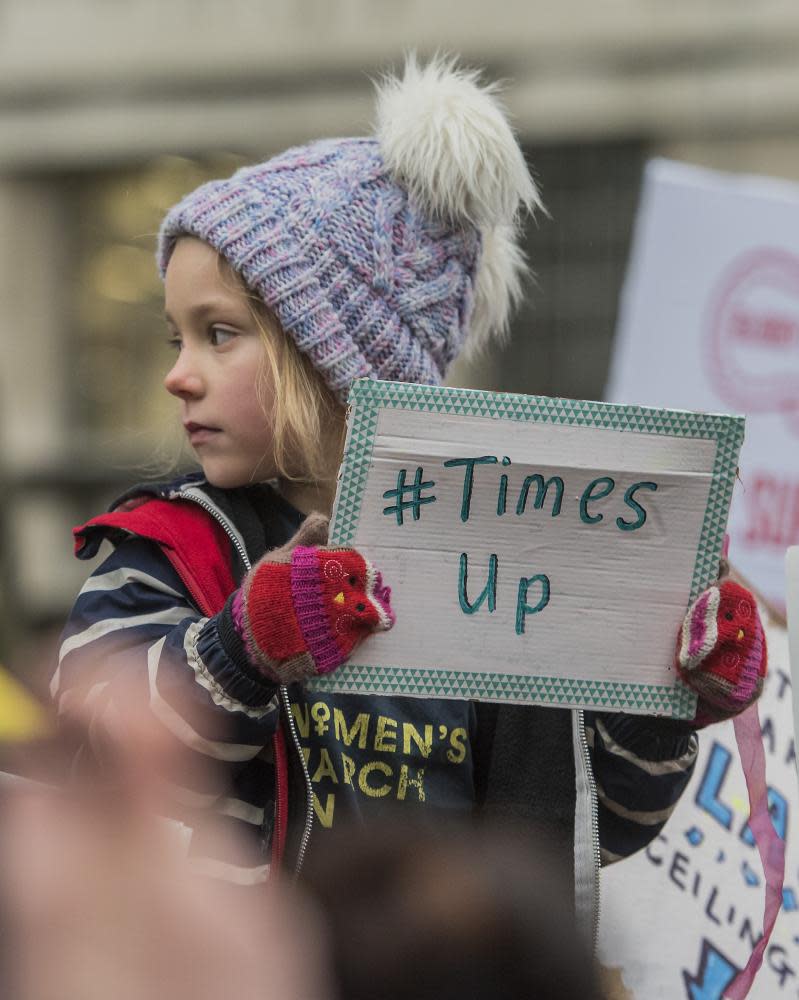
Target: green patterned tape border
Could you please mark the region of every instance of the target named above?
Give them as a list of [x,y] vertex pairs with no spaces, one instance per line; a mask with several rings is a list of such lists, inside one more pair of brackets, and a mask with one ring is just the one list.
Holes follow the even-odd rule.
[[[710,489],[692,578],[691,601],[715,578],[744,431],[744,418],[685,411],[676,411],[617,404],[380,381],[356,380],[350,393],[351,412],[341,480],[330,540],[337,544],[350,544],[355,536],[365,482],[371,462],[379,409],[389,408],[472,415],[517,421],[597,427],[622,431],[715,440],[717,445]],[[410,692],[431,697],[464,697],[470,692],[497,700],[566,703],[577,701],[598,706],[616,705],[689,719],[695,710],[695,697],[679,682],[670,687],[486,673],[474,673],[389,667],[351,667],[312,683],[317,690],[398,694]]]
[[369,693],[379,695],[413,695],[431,698],[480,698],[500,702],[564,705],[583,704],[599,710],[605,709],[622,710],[626,708],[679,718],[692,718],[695,713],[695,695],[681,683],[671,686],[536,676],[399,667],[353,665],[341,669],[332,675],[313,679],[309,686],[314,692]]

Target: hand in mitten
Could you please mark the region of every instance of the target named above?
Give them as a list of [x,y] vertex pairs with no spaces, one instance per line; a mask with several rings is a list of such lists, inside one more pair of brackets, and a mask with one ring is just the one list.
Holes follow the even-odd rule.
[[330,673],[347,660],[356,644],[375,631],[388,630],[395,622],[390,603],[390,588],[383,586],[381,574],[355,549],[326,547],[328,520],[320,515],[311,514],[285,547],[268,552],[248,573],[232,604],[233,619],[251,662],[260,671],[280,683],[288,683],[315,675]]
[[685,616],[678,640],[676,662],[679,677],[699,695],[694,726],[700,727],[729,718],[743,711],[758,698],[762,690],[767,667],[767,653],[765,636],[754,596],[744,586],[725,578],[706,590],[693,603]]

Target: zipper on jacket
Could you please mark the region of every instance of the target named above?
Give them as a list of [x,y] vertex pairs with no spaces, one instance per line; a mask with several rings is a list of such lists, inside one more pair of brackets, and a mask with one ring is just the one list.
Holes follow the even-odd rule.
[[577,710],[579,735],[580,744],[584,760],[591,808],[591,832],[594,863],[594,891],[593,920],[591,930],[591,941],[592,953],[596,954],[597,947],[601,898],[600,898],[601,849],[599,833],[598,810],[598,800],[596,784],[585,727],[585,718],[583,710]]
[[280,685],[279,689],[281,701],[286,715],[287,721],[293,744],[301,762],[306,794],[305,822],[297,853],[294,869],[294,879],[298,878],[303,866],[313,826],[313,789],[308,769],[301,749],[294,715],[291,709],[288,693],[286,685]]
[[[301,767],[306,791],[306,800],[305,821],[294,867],[294,879],[298,877],[302,869],[313,826],[313,789],[310,776],[300,744],[297,728],[291,708],[287,687],[281,684],[278,689],[281,706],[284,711],[293,746]],[[241,541],[223,513],[193,486],[186,489],[180,489],[175,492],[181,499],[188,499],[201,507],[219,523],[233,544],[247,572],[252,568],[249,558]]]
[[234,546],[247,572],[251,569],[251,564],[242,542],[223,513],[209,500],[200,493],[195,493],[196,487],[192,486],[186,489],[178,489],[175,495],[183,499],[188,499],[201,507],[215,519],[222,527]]

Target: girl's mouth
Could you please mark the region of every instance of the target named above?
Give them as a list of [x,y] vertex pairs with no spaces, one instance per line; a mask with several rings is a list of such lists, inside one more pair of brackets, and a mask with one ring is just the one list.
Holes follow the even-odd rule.
[[183,424],[192,447],[204,444],[220,431],[218,428],[211,427],[193,422],[188,422]]

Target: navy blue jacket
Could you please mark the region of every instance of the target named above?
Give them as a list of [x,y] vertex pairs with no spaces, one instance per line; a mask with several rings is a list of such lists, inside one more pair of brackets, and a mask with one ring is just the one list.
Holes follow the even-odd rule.
[[[175,814],[190,831],[203,829],[197,818],[209,810],[248,833],[236,857],[217,858],[200,833],[187,835],[198,867],[243,884],[265,880],[285,835],[290,843],[287,864],[300,867],[313,823],[312,791],[289,708],[290,693],[253,670],[235,639],[227,610],[203,607],[196,575],[218,570],[220,548],[230,568],[229,580],[220,569],[213,584],[220,593],[235,587],[252,562],[290,537],[302,517],[267,486],[219,492],[197,475],[164,486],[139,488],[115,503],[111,520],[97,519],[78,531],[80,557],[93,557],[104,539],[115,546],[105,561],[91,574],[77,599],[65,629],[52,690],[62,712],[75,702],[90,703],[95,716],[125,708],[120,699],[138,698],[180,748],[203,763],[201,768],[179,768],[173,782]],[[690,778],[697,754],[697,736],[684,724],[646,717],[476,703],[477,726],[472,746],[475,808],[484,814],[531,822],[548,829],[559,842],[573,845],[577,907],[593,911],[599,864],[617,860],[642,848],[658,834]],[[211,531],[201,548],[185,553],[156,529],[129,529],[124,509],[141,494],[163,501],[155,510],[166,523],[175,504],[193,504]],[[283,752],[288,766],[285,784],[280,779]]]

